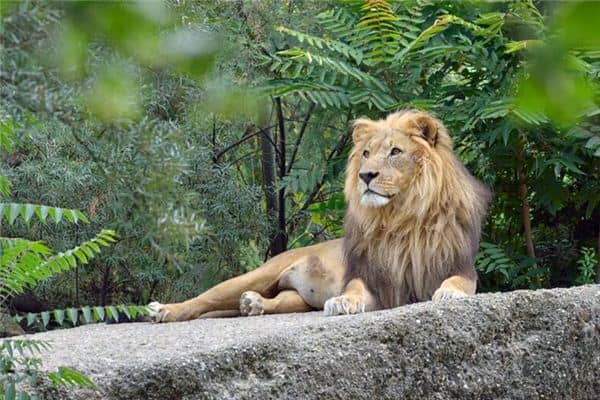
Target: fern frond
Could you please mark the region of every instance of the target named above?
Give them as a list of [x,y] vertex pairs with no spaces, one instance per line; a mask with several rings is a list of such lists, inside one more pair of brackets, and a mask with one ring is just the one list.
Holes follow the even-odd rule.
[[483,20],[479,19],[489,25],[485,28],[474,23],[465,20],[459,17],[452,15],[445,15],[438,18],[432,25],[421,32],[410,44],[400,51],[395,57],[395,61],[400,61],[407,54],[423,47],[429,40],[447,29],[453,25],[461,26],[469,30],[472,34],[480,36],[487,36],[491,40],[494,36],[493,34],[502,27],[504,15],[500,13],[491,13]]
[[352,87],[348,86],[344,87],[331,85],[305,80],[294,79],[292,80],[274,80],[264,87],[273,95],[296,94],[307,101],[311,101],[324,108],[339,108],[350,105],[365,105],[370,109],[375,108],[382,111],[392,110],[397,104],[397,101],[387,93],[373,89],[363,88],[356,86]]
[[4,121],[0,120],[0,149],[4,148],[3,149],[9,153],[13,151],[13,147],[17,142],[17,138],[15,134],[15,129],[17,128],[17,124],[12,119],[8,119],[10,120]]
[[340,54],[349,59],[353,60],[359,66],[364,56],[360,50],[355,48],[340,41],[321,38],[290,29],[282,26],[281,26],[276,29],[280,32],[296,38],[301,43],[307,43],[312,46],[322,49],[326,48],[332,51]]
[[268,92],[275,96],[281,96],[294,93],[306,100],[312,101],[323,108],[337,107],[336,108],[346,107],[352,104],[346,87],[344,87],[310,81],[290,80],[272,80],[264,87]]
[[100,246],[107,246],[116,241],[116,233],[111,230],[103,230],[92,239],[70,250],[50,256],[50,249],[42,243],[20,239],[0,238],[0,299],[5,299],[10,296],[22,293],[25,289],[34,287],[41,282],[58,273],[72,269],[81,264],[86,264],[100,252]]
[[485,273],[497,272],[503,275],[506,279],[510,279],[511,275],[520,267],[515,262],[511,260],[509,256],[505,253],[504,249],[497,245],[492,243],[482,242],[480,246],[480,249],[476,257],[476,265],[479,270]]
[[85,223],[89,223],[88,219],[81,211],[73,209],[68,209],[35,204],[9,203],[0,203],[0,222],[6,220],[11,226],[19,216],[27,223],[31,221],[35,215],[40,222],[46,222],[48,217],[56,223],[66,220],[75,224],[81,221]]
[[346,77],[354,79],[362,84],[373,88],[377,88],[383,91],[389,91],[387,85],[369,74],[343,61],[324,56],[299,48],[292,48],[292,49],[280,51],[276,54],[281,57],[286,58],[294,63],[296,67],[294,77],[300,76],[302,72],[305,74],[312,74],[314,70],[310,70],[310,66],[319,66]]
[[40,353],[44,350],[50,349],[50,343],[46,341],[37,340],[33,339],[24,340],[20,339],[7,339],[0,342],[0,353],[5,351],[12,357],[16,356],[17,354],[23,357],[33,356]]
[[400,43],[402,39],[398,25],[399,19],[395,14],[388,1],[382,0],[368,0],[359,8],[362,14],[359,21],[356,26],[357,35],[352,40],[353,46],[360,48],[365,55],[365,63],[369,65],[374,65],[381,62],[393,60],[393,56],[398,52]]
[[95,388],[96,386],[92,380],[86,376],[71,368],[65,367],[58,367],[57,371],[49,373],[48,377],[53,384],[59,386],[65,386],[85,388]]
[[10,194],[10,184],[9,180],[5,177],[1,175],[0,176],[0,196],[9,196]]
[[62,327],[67,323],[70,326],[76,326],[82,324],[87,324],[112,321],[119,322],[121,315],[129,321],[134,320],[139,316],[144,316],[150,314],[147,306],[121,304],[114,306],[86,306],[79,308],[58,309],[50,311],[45,311],[38,313],[29,313],[25,316],[17,315],[12,318],[18,323],[25,319],[28,327],[35,326],[43,327],[45,330],[53,323]]
[[488,106],[483,107],[478,111],[478,115],[481,120],[500,118],[508,116],[512,116],[522,123],[534,126],[538,126],[548,122],[548,118],[543,114],[520,109],[515,105],[515,99],[511,98],[505,98],[489,102]]
[[317,15],[317,18],[320,25],[331,34],[337,37],[342,41],[350,42],[352,37],[355,35],[354,29],[359,19],[357,15],[344,8],[340,7],[341,8],[327,10]]

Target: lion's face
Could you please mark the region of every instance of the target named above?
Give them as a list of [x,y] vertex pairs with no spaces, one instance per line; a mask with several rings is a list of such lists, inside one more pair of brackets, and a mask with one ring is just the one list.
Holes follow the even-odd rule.
[[406,188],[415,169],[415,161],[412,156],[415,149],[414,143],[400,130],[387,129],[383,127],[376,131],[370,139],[365,141],[361,147],[357,189],[361,199],[361,205],[369,207],[379,207],[387,205],[393,197],[398,195]]
[[348,178],[347,185],[352,186],[346,188],[348,195],[359,200],[361,206],[373,208],[384,207],[394,199],[400,197],[408,190],[413,177],[418,171],[418,164],[427,153],[432,150],[436,143],[437,129],[437,122],[427,114],[409,111],[390,115],[386,120],[373,121],[366,119],[360,119],[355,122],[355,129],[353,135],[355,146],[352,153],[348,170]]

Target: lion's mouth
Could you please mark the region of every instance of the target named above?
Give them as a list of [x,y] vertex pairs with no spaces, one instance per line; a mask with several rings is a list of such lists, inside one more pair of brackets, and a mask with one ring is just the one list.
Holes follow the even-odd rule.
[[380,193],[368,188],[364,191],[363,196],[366,195],[375,195],[389,199],[390,199],[394,196],[392,195],[387,195]]
[[378,208],[386,205],[390,202],[393,195],[386,195],[375,191],[370,189],[366,189],[363,193],[361,197],[361,205],[366,206],[364,207]]

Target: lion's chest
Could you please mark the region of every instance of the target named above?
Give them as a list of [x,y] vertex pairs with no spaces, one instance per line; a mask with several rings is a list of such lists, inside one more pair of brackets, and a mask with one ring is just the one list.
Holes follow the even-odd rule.
[[439,286],[443,280],[436,268],[433,268],[427,265],[415,265],[409,262],[403,264],[399,263],[395,260],[383,260],[375,258],[364,268],[361,277],[366,281],[367,285],[379,301],[382,308],[392,308],[412,303],[423,301],[430,300],[433,293]]

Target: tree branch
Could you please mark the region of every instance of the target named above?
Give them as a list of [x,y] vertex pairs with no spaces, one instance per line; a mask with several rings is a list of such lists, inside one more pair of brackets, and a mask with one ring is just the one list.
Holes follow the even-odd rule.
[[287,174],[289,174],[292,168],[304,134],[308,125],[308,122],[316,106],[316,103],[311,103],[310,107],[306,115],[304,120],[297,138],[294,144],[294,147],[290,159],[287,169]]
[[[250,134],[245,135],[237,141],[229,145],[217,153],[213,158],[214,162],[217,163],[222,156],[227,152],[231,150],[237,146],[243,143],[247,140],[261,133],[266,129],[272,129],[276,125],[273,125],[260,129],[257,131]],[[266,140],[269,140],[274,147],[275,144],[269,135]]]

